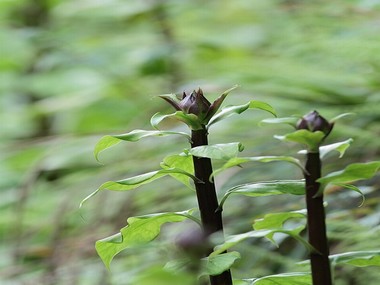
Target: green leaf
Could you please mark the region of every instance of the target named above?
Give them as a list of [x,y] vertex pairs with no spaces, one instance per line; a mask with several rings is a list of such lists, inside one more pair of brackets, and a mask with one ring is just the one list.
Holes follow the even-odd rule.
[[276,161],[283,161],[291,163],[297,166],[303,171],[305,171],[303,166],[299,160],[293,157],[287,156],[259,156],[257,157],[233,157],[225,163],[222,167],[218,169],[213,172],[213,176],[214,176],[227,169],[235,166],[239,166],[244,163],[251,162],[264,162],[264,163]]
[[319,183],[326,185],[329,183],[349,183],[355,181],[364,179],[368,179],[372,177],[379,171],[380,165],[380,161],[372,161],[374,162],[362,163],[355,163],[348,165],[345,169],[327,174],[327,175],[317,180]]
[[211,145],[207,145],[195,147],[189,150],[188,153],[194,156],[199,157],[204,157],[212,159],[222,159],[226,160],[237,156],[239,152],[243,151],[244,148],[242,144],[238,142],[232,142],[234,143],[219,144]]
[[117,135],[108,135],[101,138],[96,145],[94,151],[94,157],[98,160],[99,153],[117,144],[121,141],[127,141],[134,142],[138,141],[143,138],[147,137],[156,136],[179,135],[185,136],[186,138],[190,139],[189,135],[183,132],[165,131],[151,130],[153,131],[139,130],[134,130],[128,133]]
[[276,134],[275,138],[276,138],[283,141],[287,141],[294,142],[306,145],[307,146],[309,150],[316,151],[318,150],[319,146],[323,140],[325,136],[325,134],[324,133],[320,131],[312,132],[308,130],[302,129],[303,130],[298,130],[294,132],[287,134],[283,136],[277,136]]
[[237,88],[238,86],[236,85],[231,88],[223,92],[211,105],[208,112],[206,117],[205,118],[205,122],[209,122],[209,121],[215,114],[218,111],[224,100],[230,92]]
[[249,282],[249,285],[304,285],[310,285],[312,281],[311,274],[308,272],[296,272],[292,273],[286,273],[274,275],[271,275],[259,278],[248,279],[245,281]]
[[275,110],[272,106],[267,103],[261,101],[251,100],[250,103],[249,108],[252,109],[258,109],[266,111],[270,113],[276,117],[277,115]]
[[247,110],[249,108],[250,104],[250,102],[247,103],[243,105],[239,105],[227,106],[221,109],[221,111],[212,117],[209,122],[207,126],[208,128],[212,125],[235,114],[240,114]]
[[211,118],[207,126],[208,128],[212,125],[218,122],[235,114],[240,114],[247,110],[248,109],[260,109],[268,112],[276,116],[276,113],[273,107],[268,104],[264,102],[252,100],[252,101],[242,105],[238,105],[228,106],[225,107],[218,113]]
[[260,124],[266,123],[267,124],[288,124],[294,127],[295,128],[297,123],[300,118],[298,117],[285,117],[283,118],[271,118],[265,119],[260,122]]
[[[180,169],[188,173],[194,174],[194,168],[192,158],[190,155],[181,154],[179,155],[172,155],[165,157],[163,161],[160,165],[163,169]],[[193,186],[190,182],[191,178],[188,176],[181,173],[169,173],[170,177],[171,176],[185,185],[189,188],[193,190],[195,190]]]
[[[345,152],[350,146],[353,141],[354,140],[350,138],[350,139],[340,142],[323,146],[322,146],[319,148],[320,156],[321,159],[325,158],[330,152],[335,151],[339,152],[339,158],[342,158],[345,153]],[[307,154],[307,150],[302,150],[297,153]]]
[[80,208],[88,200],[95,195],[100,191],[105,189],[115,191],[126,191],[134,189],[140,186],[151,182],[166,175],[171,174],[179,174],[187,176],[195,180],[198,180],[195,176],[181,169],[175,168],[166,168],[168,169],[163,169],[143,174],[129,178],[117,181],[109,181],[104,183],[96,190],[84,199],[82,201],[80,204]]
[[155,239],[158,235],[163,224],[171,222],[181,222],[191,216],[192,210],[182,212],[174,212],[160,213],[136,217],[131,217],[127,219],[128,225],[121,229],[120,233],[104,239],[97,241],[95,247],[98,254],[108,269],[110,268],[110,264],[113,258],[124,249],[143,245]]
[[240,253],[235,251],[231,251],[233,252],[224,253],[216,255],[213,255],[205,258],[201,261],[204,266],[204,270],[201,274],[201,276],[204,275],[218,275],[231,268],[235,261],[240,258]]
[[311,251],[312,247],[308,243],[307,241],[302,238],[299,234],[303,230],[304,226],[291,230],[279,229],[266,229],[250,231],[245,233],[235,235],[227,236],[225,240],[222,244],[216,246],[210,256],[214,256],[226,251],[232,247],[245,240],[251,238],[261,238],[266,237],[270,235],[274,235],[276,233],[281,233],[286,234],[294,238],[302,243],[307,249]]
[[160,123],[167,118],[176,119],[186,124],[193,130],[199,130],[204,128],[200,119],[196,115],[192,114],[186,114],[182,111],[177,111],[174,113],[170,114],[166,114],[156,113],[151,119],[151,124],[153,128],[158,129],[158,124]]
[[[306,218],[306,210],[302,210],[300,211],[285,212],[279,213],[273,213],[267,214],[261,219],[256,220],[254,224],[253,223],[253,228],[256,230],[271,229],[283,229],[283,226],[285,222],[291,219],[301,219]],[[270,240],[275,244],[276,244],[273,238],[274,233],[269,233],[266,237]]]
[[374,266],[380,266],[380,250],[375,250],[371,251],[364,251],[350,252],[339,254],[332,255],[329,257],[331,261],[332,265],[341,264],[347,264],[359,267]]
[[284,180],[280,181],[274,181],[254,183],[247,184],[236,186],[228,190],[223,197],[220,203],[220,208],[222,208],[226,200],[230,195],[234,194],[238,194],[253,197],[267,196],[276,195],[286,194],[301,195],[305,195],[305,184],[304,180]]

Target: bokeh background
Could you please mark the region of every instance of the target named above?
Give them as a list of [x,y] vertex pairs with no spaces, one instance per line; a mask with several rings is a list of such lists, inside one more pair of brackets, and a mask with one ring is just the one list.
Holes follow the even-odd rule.
[[[155,272],[171,258],[172,253],[163,244],[170,243],[179,228],[168,227],[159,240],[150,247],[126,251],[114,259],[111,272],[107,272],[94,249],[94,241],[118,232],[126,223],[127,217],[163,211],[178,211],[194,207],[196,203],[193,193],[168,178],[128,193],[102,192],[79,209],[80,201],[105,181],[122,178],[157,169],[164,155],[179,153],[188,146],[182,138],[165,138],[147,139],[137,143],[122,143],[101,155],[102,165],[95,161],[92,153],[95,144],[103,135],[128,132],[136,128],[149,129],[149,118],[155,113],[172,111],[169,106],[155,95],[188,91],[201,87],[210,100],[235,84],[241,86],[226,99],[226,104],[242,104],[250,100],[260,100],[272,104],[279,116],[302,115],[316,108],[327,119],[348,111],[356,114],[338,121],[329,143],[353,137],[354,143],[344,158],[330,157],[326,163],[326,171],[337,170],[354,161],[363,162],[380,159],[380,32],[380,0],[317,0],[313,1],[291,0],[211,0],[207,1],[193,0],[138,0],[0,0],[0,284],[55,284],[159,284],[149,279],[149,272]],[[379,176],[358,185],[368,196],[363,206],[357,193],[336,189],[328,194],[328,226],[332,253],[380,248],[380,181]],[[279,142],[273,138],[273,134],[284,134],[292,129],[285,126],[259,126],[258,122],[270,116],[262,111],[248,111],[211,128],[210,143],[241,141],[245,146],[244,155],[297,155],[298,147]],[[243,258],[232,268],[235,278],[249,278],[301,269],[295,264],[307,257],[304,247],[283,236],[278,249],[265,240],[250,240],[238,246]],[[302,209],[304,205],[302,199],[288,197],[255,199],[234,197],[227,201],[224,213],[227,233],[232,234],[250,230],[253,220],[266,213]],[[267,165],[251,164],[239,170],[234,169],[217,178],[220,194],[233,185],[253,181],[300,178],[297,170],[280,163]],[[378,269],[345,266],[336,270],[337,285],[358,284],[374,285],[380,282]],[[173,122],[165,122],[163,128],[186,129]]]

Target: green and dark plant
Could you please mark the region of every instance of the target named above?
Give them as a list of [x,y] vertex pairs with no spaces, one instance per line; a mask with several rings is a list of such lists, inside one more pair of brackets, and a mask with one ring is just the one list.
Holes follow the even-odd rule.
[[[332,152],[338,151],[341,158],[353,140],[349,139],[342,142],[326,145],[321,145],[331,132],[336,120],[347,115],[346,113],[328,121],[314,111],[301,118],[297,117],[266,119],[264,123],[285,123],[294,126],[297,131],[276,138],[285,141],[302,144],[306,149],[299,152],[307,154],[305,165],[297,158],[290,156],[271,156],[239,157],[238,154],[244,150],[242,144],[238,142],[208,145],[208,132],[212,125],[235,114],[239,114],[251,108],[261,109],[275,115],[274,109],[266,103],[259,101],[251,101],[242,105],[221,107],[223,101],[235,87],[226,91],[212,103],[205,98],[201,89],[190,94],[183,93],[182,97],[170,94],[160,96],[175,108],[176,112],[169,114],[156,113],[150,120],[154,130],[137,130],[121,135],[105,136],[95,146],[95,155],[97,159],[100,152],[124,140],[134,142],[146,137],[157,136],[179,135],[188,139],[191,148],[165,158],[161,164],[161,169],[118,181],[110,181],[103,184],[95,191],[83,200],[82,204],[101,190],[125,191],[134,189],[164,176],[169,175],[195,191],[199,208],[182,211],[158,213],[128,218],[128,225],[120,230],[120,233],[96,242],[96,250],[108,269],[113,258],[124,249],[145,245],[157,238],[163,224],[177,222],[190,219],[200,226],[200,231],[195,230],[183,233],[177,240],[177,247],[188,255],[185,259],[168,262],[167,269],[179,272],[185,267],[193,276],[189,284],[201,276],[209,275],[211,285],[233,284],[230,269],[240,256],[238,251],[227,251],[246,239],[266,237],[276,244],[275,235],[280,233],[290,236],[301,243],[309,251],[311,272],[303,271],[247,279],[237,280],[238,284],[272,284],[329,285],[334,283],[331,265],[348,264],[363,266],[380,266],[380,250],[359,251],[330,255],[327,235],[324,196],[325,189],[332,185],[354,190],[364,196],[360,189],[352,183],[356,181],[371,178],[377,173],[380,167],[380,161],[350,164],[345,169],[322,176],[322,159]],[[277,213],[265,213],[264,217],[254,222],[252,231],[223,237],[223,228],[222,211],[226,201],[232,194],[236,194],[253,197],[272,196],[286,194],[306,196],[306,209]],[[256,182],[235,186],[226,191],[219,204],[213,177],[226,169],[249,162],[286,162],[296,166],[302,171],[305,179]],[[184,123],[189,127],[190,133],[174,131],[163,131],[158,129],[158,125],[167,118],[175,119]],[[224,164],[214,171],[212,165],[212,160],[225,160]],[[303,232],[307,228],[308,240],[304,237]],[[285,226],[290,221],[294,221],[293,226]],[[198,210],[200,218],[195,214]]]

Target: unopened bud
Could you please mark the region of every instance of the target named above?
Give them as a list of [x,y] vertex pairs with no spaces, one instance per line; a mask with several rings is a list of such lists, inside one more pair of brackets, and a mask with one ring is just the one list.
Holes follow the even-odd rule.
[[334,124],[329,122],[316,111],[312,111],[299,120],[296,127],[299,130],[304,129],[308,130],[312,132],[321,131],[325,134],[325,137],[330,133],[332,129]]

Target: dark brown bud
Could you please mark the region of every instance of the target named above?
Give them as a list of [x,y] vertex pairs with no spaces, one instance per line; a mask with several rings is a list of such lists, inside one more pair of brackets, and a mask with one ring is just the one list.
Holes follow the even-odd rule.
[[187,230],[179,235],[176,240],[176,244],[179,249],[188,256],[194,258],[200,258],[204,257],[207,253],[207,251],[210,246],[208,239],[204,232],[199,228],[192,228],[191,230]]
[[330,133],[332,129],[334,124],[329,122],[316,111],[312,111],[299,120],[296,126],[297,130],[305,129],[311,131],[311,132],[322,131],[325,135],[326,136]]

